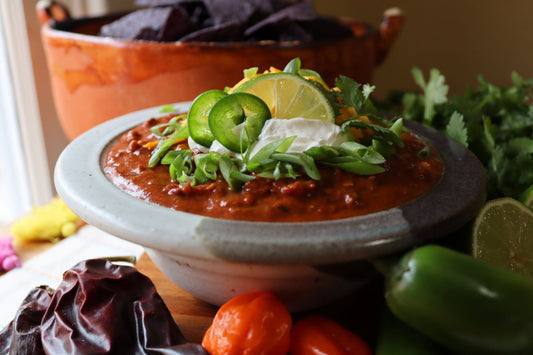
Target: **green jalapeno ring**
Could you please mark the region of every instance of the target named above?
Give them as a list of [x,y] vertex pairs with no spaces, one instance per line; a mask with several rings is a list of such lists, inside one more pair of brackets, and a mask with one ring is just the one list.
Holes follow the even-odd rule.
[[[234,93],[221,98],[212,108],[209,114],[208,123],[212,134],[223,146],[233,152],[240,153],[246,151],[250,144],[256,140],[260,133],[266,120],[271,119],[271,114],[267,105],[258,97],[252,94],[246,93]],[[243,124],[242,130],[237,131],[236,126]],[[244,139],[241,139],[241,132],[244,132]]]
[[189,111],[187,119],[187,124],[190,137],[197,143],[208,148],[215,139],[209,127],[208,120],[209,113],[213,107],[219,100],[228,95],[226,92],[219,90],[209,90],[199,95],[193,102]]

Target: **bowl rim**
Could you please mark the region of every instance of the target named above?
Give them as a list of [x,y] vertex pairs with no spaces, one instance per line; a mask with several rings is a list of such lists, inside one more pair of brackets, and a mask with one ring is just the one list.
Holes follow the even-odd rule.
[[[327,264],[366,259],[393,253],[421,244],[431,242],[461,227],[474,217],[485,201],[486,193],[484,169],[476,157],[467,148],[436,130],[411,121],[405,121],[407,127],[435,148],[443,161],[443,177],[429,192],[413,201],[391,209],[367,215],[330,221],[304,222],[256,222],[220,219],[183,212],[160,206],[132,196],[116,187],[105,175],[101,168],[102,157],[109,146],[119,135],[150,118],[165,115],[159,112],[162,105],[127,114],[103,123],[82,134],[70,143],[60,155],[55,167],[54,179],[57,192],[69,208],[84,221],[113,235],[148,248],[174,254],[206,259],[251,263],[290,263]],[[177,112],[187,112],[191,102],[173,104]]]
[[[129,39],[95,35],[55,28],[49,23],[41,25],[41,32],[44,37],[51,38],[60,38],[112,46],[139,46],[170,47],[209,49],[226,49],[249,48],[284,49],[300,49],[319,48],[323,46],[349,42],[366,40],[379,34],[378,29],[368,23],[347,17],[335,17],[344,23],[350,25],[362,25],[365,29],[365,33],[361,34],[356,34],[352,37],[343,38],[332,40],[315,41],[311,43],[306,43],[298,41],[276,41],[272,40],[254,41],[229,41],[225,42],[219,41],[186,41],[161,42],[135,39]],[[104,20],[113,16],[104,16],[100,17],[71,19],[71,23],[77,23],[82,24],[94,21]]]

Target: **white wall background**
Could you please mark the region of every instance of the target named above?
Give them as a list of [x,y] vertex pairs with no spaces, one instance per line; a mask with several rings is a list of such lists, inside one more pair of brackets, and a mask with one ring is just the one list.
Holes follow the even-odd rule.
[[404,11],[406,18],[405,25],[386,62],[380,67],[375,76],[375,84],[380,95],[392,89],[414,88],[410,72],[412,66],[418,66],[426,72],[433,67],[439,68],[446,77],[452,94],[463,93],[467,87],[477,85],[477,74],[482,74],[492,83],[502,85],[510,85],[510,74],[514,69],[524,77],[533,78],[533,22],[530,17],[533,12],[533,0],[433,0],[429,1],[417,0],[392,1],[388,0],[358,1],[344,0],[314,0],[315,7],[320,13],[357,18],[378,26],[384,10],[390,7],[399,7]]

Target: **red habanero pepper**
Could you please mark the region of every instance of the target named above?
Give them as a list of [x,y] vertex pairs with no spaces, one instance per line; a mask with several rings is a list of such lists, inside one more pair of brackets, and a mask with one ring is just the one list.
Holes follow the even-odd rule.
[[371,355],[372,352],[370,347],[364,340],[354,333],[332,320],[320,316],[312,315],[298,321],[294,325],[291,336],[290,355],[319,355],[323,354],[332,355]]
[[287,355],[290,344],[290,333],[292,322],[291,316],[287,309],[278,297],[268,291],[258,291],[238,295],[221,306],[204,336],[201,345],[212,355]]

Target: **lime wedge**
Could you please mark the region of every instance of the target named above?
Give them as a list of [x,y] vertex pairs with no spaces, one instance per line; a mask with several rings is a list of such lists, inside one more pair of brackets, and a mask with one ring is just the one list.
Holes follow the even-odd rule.
[[335,122],[335,115],[333,107],[324,94],[315,84],[297,75],[283,72],[263,74],[244,82],[232,91],[250,93],[259,97],[266,103],[270,110],[273,118],[282,119],[287,119],[299,117],[311,119],[316,119],[333,123]]
[[528,208],[533,209],[533,184],[525,190],[520,196],[519,199],[522,203],[528,207]]
[[473,256],[504,268],[533,278],[533,211],[517,200],[507,197],[488,201],[479,213],[474,222],[473,230],[472,249]]

